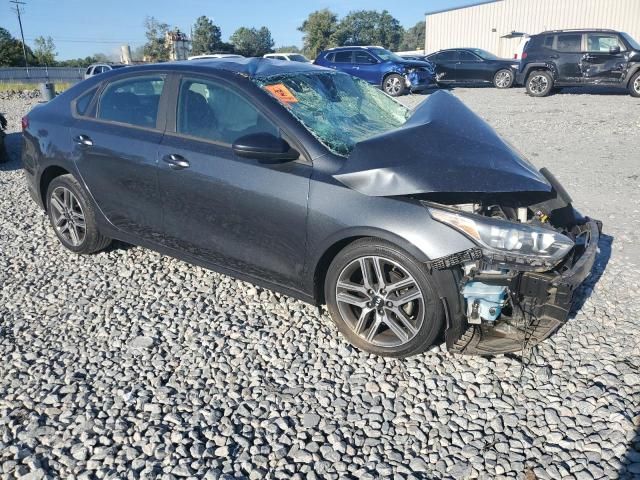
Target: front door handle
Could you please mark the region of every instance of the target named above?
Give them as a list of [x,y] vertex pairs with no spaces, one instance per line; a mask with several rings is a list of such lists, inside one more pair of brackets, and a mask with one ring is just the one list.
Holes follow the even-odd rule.
[[74,137],[73,140],[76,144],[83,146],[92,146],[93,142],[89,136],[82,134],[81,134]]
[[176,154],[171,154],[163,157],[163,161],[168,164],[169,164],[172,169],[177,170],[184,169],[190,167],[190,162],[180,155]]

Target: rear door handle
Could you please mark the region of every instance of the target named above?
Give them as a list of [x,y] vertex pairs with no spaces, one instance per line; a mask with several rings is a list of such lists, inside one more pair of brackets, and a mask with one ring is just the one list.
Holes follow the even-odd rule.
[[190,162],[180,155],[176,154],[165,155],[162,159],[165,163],[169,164],[172,169],[177,170],[184,169],[190,167]]
[[73,140],[76,144],[84,146],[92,146],[93,142],[89,136],[82,134],[81,134],[74,137]]

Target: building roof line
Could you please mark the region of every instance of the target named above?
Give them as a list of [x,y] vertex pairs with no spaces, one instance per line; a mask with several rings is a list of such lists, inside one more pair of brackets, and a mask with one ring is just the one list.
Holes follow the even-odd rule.
[[453,11],[487,4],[500,2],[504,0],[481,0],[474,3],[469,4],[460,6],[426,12],[425,15],[426,16]]

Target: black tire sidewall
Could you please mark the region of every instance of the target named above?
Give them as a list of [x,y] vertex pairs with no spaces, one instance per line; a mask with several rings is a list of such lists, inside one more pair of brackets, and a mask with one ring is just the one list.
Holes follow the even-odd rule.
[[635,91],[634,85],[635,81],[640,77],[640,71],[637,71],[632,77],[629,84],[629,91],[631,96],[638,98],[640,97],[640,92]]
[[[392,243],[376,239],[361,239],[349,245],[334,258],[327,272],[324,288],[327,307],[332,318],[338,329],[348,341],[359,349],[377,355],[402,358],[423,352],[434,343],[444,326],[444,311],[433,280],[425,267],[417,260],[409,254]],[[375,255],[388,258],[398,263],[410,273],[416,280],[424,296],[424,304],[425,316],[422,326],[414,338],[407,343],[398,347],[381,347],[370,344],[355,334],[342,318],[336,301],[335,288],[339,274],[345,266],[357,257]]]
[[[553,90],[554,86],[554,82],[553,77],[549,72],[541,70],[537,70],[530,73],[527,78],[526,83],[526,90],[529,95],[536,97],[544,97],[549,95]],[[529,85],[532,78],[540,75],[544,75],[548,81],[548,85],[545,91],[541,93],[535,93],[531,91]]]
[[[405,94],[406,90],[406,87],[404,83],[404,79],[401,75],[397,74],[392,74],[388,75],[384,78],[382,88],[384,92],[393,97],[399,97]],[[397,77],[400,81],[402,87],[400,91],[396,94],[394,94],[387,92],[385,86],[388,80],[393,77]]]
[[[79,183],[72,175],[68,174],[54,178],[47,188],[46,199],[47,214],[51,225],[58,239],[65,248],[73,252],[83,254],[88,253],[92,253],[105,247],[108,243],[105,238],[100,233],[98,227],[94,208],[88,197]],[[74,246],[67,242],[59,233],[55,226],[51,211],[51,196],[53,191],[60,186],[67,188],[75,195],[83,211],[86,225],[86,234],[82,243],[78,246]]]
[[[493,82],[494,86],[495,87],[499,89],[508,89],[512,87],[514,83],[515,79],[515,76],[512,70],[506,69],[501,69],[495,73]],[[499,87],[496,83],[496,79],[497,75],[502,72],[508,72],[510,75],[510,81],[508,85],[504,87]]]

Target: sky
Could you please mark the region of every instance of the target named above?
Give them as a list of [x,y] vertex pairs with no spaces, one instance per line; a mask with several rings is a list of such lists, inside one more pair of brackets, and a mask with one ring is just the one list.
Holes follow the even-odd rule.
[[[143,1],[133,0],[21,0],[27,4],[22,6],[22,18],[26,44],[33,45],[35,36],[51,36],[56,46],[59,60],[88,56],[97,53],[113,54],[118,52],[120,44],[129,43],[132,49],[144,43],[144,18],[148,15],[188,33],[196,18],[205,14],[221,27],[223,40],[227,39],[239,26],[256,27],[266,26],[270,29],[276,46],[293,45],[302,46],[302,34],[297,29],[311,12],[327,7],[341,17],[353,10],[369,9],[378,10],[387,9],[406,29],[424,18],[424,12],[474,3],[478,0],[398,0],[394,2],[379,0],[243,0],[230,1],[166,0]],[[13,7],[7,0],[0,0],[0,26],[10,31],[15,37],[19,38],[19,26]]]

